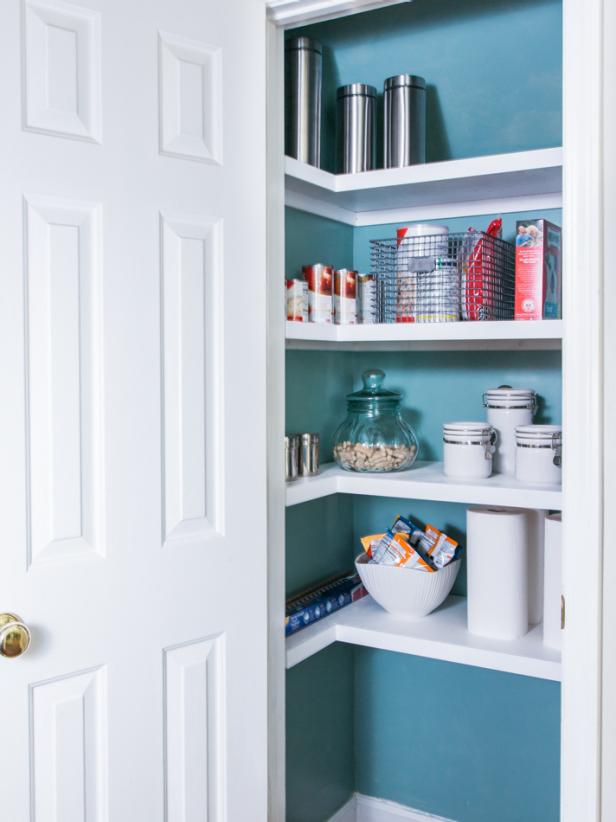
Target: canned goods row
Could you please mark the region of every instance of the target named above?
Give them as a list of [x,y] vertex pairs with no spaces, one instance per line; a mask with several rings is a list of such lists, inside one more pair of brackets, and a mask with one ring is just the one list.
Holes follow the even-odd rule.
[[285,436],[285,481],[291,481],[301,477],[313,476],[319,473],[320,461],[320,437],[318,433],[304,433]]
[[376,276],[372,274],[363,274],[344,268],[334,270],[333,266],[317,263],[301,267],[305,280],[291,279],[286,280],[287,302],[287,320],[292,321],[337,324],[378,323],[378,301]]

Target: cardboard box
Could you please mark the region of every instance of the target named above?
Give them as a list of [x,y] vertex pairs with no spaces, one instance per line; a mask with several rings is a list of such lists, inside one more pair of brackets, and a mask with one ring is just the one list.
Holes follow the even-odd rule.
[[515,320],[561,319],[561,263],[562,247],[561,228],[543,219],[517,221],[516,229],[515,276]]

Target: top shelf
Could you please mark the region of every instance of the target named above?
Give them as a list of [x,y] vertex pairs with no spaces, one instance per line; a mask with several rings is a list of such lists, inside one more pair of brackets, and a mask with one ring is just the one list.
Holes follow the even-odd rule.
[[286,205],[355,226],[384,224],[404,221],[557,208],[562,206],[562,148],[551,148],[487,156],[351,174],[332,174],[289,157],[285,157]]

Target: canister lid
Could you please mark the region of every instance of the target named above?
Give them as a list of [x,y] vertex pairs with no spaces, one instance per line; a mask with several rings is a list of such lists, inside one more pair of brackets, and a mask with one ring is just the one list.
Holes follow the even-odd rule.
[[363,372],[362,376],[363,388],[359,391],[348,394],[347,397],[349,408],[360,406],[361,407],[373,404],[381,408],[393,408],[399,404],[402,396],[401,392],[391,391],[382,387],[383,382],[386,374],[380,369],[371,369]]
[[399,74],[386,79],[384,83],[384,90],[386,91],[398,87],[412,87],[425,90],[426,84],[425,78],[415,75],[405,74]]
[[460,436],[463,435],[475,436],[490,435],[494,428],[489,423],[481,422],[461,421],[463,422],[451,422],[443,424],[443,433]]
[[396,232],[399,240],[405,237],[420,237],[438,235],[449,235],[449,229],[446,225],[430,223],[416,223],[398,228]]
[[536,394],[534,390],[530,389],[515,389],[507,385],[502,385],[495,389],[490,389],[485,392],[484,397],[484,405],[488,407],[501,408],[505,409],[534,407],[536,403]]
[[519,442],[526,442],[546,444],[550,444],[556,440],[562,439],[562,426],[558,425],[540,424],[534,425],[525,425],[516,427],[516,440]]
[[320,43],[310,38],[304,36],[292,37],[285,40],[285,51],[298,50],[309,50],[314,51],[320,54],[322,53],[322,47]]
[[361,96],[376,97],[377,91],[375,87],[364,83],[353,83],[339,87],[337,88],[337,98],[341,98],[349,96]]

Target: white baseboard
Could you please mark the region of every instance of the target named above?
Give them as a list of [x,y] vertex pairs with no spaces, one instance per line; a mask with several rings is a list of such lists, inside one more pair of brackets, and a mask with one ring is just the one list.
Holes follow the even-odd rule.
[[355,793],[351,798],[328,822],[400,822],[404,820],[408,822],[455,822],[455,820],[448,819],[430,814],[386,800]]

